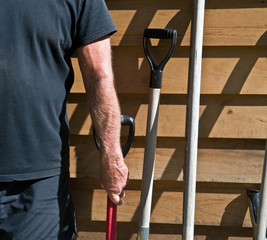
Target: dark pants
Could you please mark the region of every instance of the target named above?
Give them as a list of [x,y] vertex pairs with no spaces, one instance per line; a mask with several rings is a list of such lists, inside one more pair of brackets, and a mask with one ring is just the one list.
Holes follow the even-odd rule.
[[76,230],[76,226],[74,209],[70,193],[70,186],[69,173],[65,172],[60,175],[42,179],[22,181],[7,182],[0,182],[0,240],[59,240],[69,240],[75,236]]

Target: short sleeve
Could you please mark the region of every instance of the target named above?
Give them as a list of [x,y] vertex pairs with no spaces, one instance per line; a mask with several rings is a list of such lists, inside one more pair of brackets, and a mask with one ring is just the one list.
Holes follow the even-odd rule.
[[104,0],[83,0],[81,7],[79,16],[76,28],[76,33],[74,43],[74,47],[77,48],[81,46],[85,45],[98,39],[106,35],[111,35],[117,31],[117,30],[111,17],[105,2]]

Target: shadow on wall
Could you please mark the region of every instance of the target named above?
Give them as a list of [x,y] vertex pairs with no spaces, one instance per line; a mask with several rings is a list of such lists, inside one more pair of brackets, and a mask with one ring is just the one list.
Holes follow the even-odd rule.
[[[222,91],[222,94],[239,94],[247,79],[259,57],[265,56],[261,49],[256,49],[250,48],[247,53],[245,50],[240,57],[240,58],[233,70],[226,83]],[[211,131],[227,103],[226,104],[216,105],[215,109],[212,105],[207,104],[207,106],[202,114],[200,118],[200,126],[206,126],[203,128],[200,127],[199,134],[202,136],[209,136]],[[267,40],[267,30],[258,41],[256,46],[260,46],[267,43],[266,38]],[[205,58],[205,50],[203,55]]]

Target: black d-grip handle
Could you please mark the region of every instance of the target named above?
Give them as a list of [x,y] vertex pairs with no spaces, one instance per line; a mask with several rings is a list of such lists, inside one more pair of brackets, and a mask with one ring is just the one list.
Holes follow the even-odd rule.
[[[122,148],[123,157],[125,157],[129,151],[134,138],[135,130],[135,122],[133,118],[127,115],[121,115],[121,126],[129,126],[129,130],[128,137],[126,142]],[[94,127],[93,128],[93,134],[95,143],[98,150],[100,149],[100,144],[97,138]]]
[[134,138],[135,130],[135,123],[133,118],[127,115],[121,115],[121,125],[124,126],[129,126],[129,129],[128,136],[127,140],[125,144],[122,148],[123,157],[125,157],[128,153],[130,149]]
[[[161,88],[162,82],[162,73],[163,69],[167,62],[170,58],[174,51],[176,43],[177,37],[177,31],[172,29],[145,29],[144,32],[143,45],[145,54],[150,64],[151,68],[150,84],[150,88]],[[165,57],[161,62],[159,65],[156,65],[151,56],[148,50],[148,39],[150,38],[163,39],[172,39],[172,41],[171,46],[169,51]]]
[[144,37],[149,38],[166,39],[171,39],[177,35],[177,34],[176,30],[168,29],[145,29],[144,32]]

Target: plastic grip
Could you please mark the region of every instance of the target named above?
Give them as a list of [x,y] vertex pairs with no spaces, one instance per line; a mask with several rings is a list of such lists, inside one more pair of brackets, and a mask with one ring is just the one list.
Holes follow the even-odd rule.
[[134,120],[131,116],[125,115],[121,115],[121,126],[129,126],[129,129],[127,141],[122,147],[123,158],[124,157],[125,157],[129,151],[131,147],[131,145],[134,139],[135,128],[135,124]]
[[[177,31],[173,29],[146,29],[144,30],[143,43],[144,51],[148,61],[151,67],[150,88],[155,88],[160,89],[162,85],[162,72],[164,68],[165,65],[170,58],[174,51],[176,43],[177,37]],[[152,58],[150,54],[148,46],[149,46],[149,42],[148,39],[150,38],[165,39],[172,39],[172,40],[169,51],[159,64],[156,64],[154,60]]]
[[175,35],[176,37],[177,33],[176,30],[170,29],[145,29],[144,32],[144,37],[149,38],[166,39],[172,39]]
[[162,78],[163,72],[160,70],[151,70],[150,79],[150,88],[161,88],[162,86]]
[[[123,157],[125,157],[129,151],[133,140],[134,139],[135,129],[135,123],[134,119],[130,116],[126,115],[121,115],[121,126],[129,126],[129,131],[127,141],[123,147],[122,145],[122,149]],[[97,138],[97,136],[94,127],[93,128],[93,135],[96,146],[99,151],[100,149],[100,144]]]

